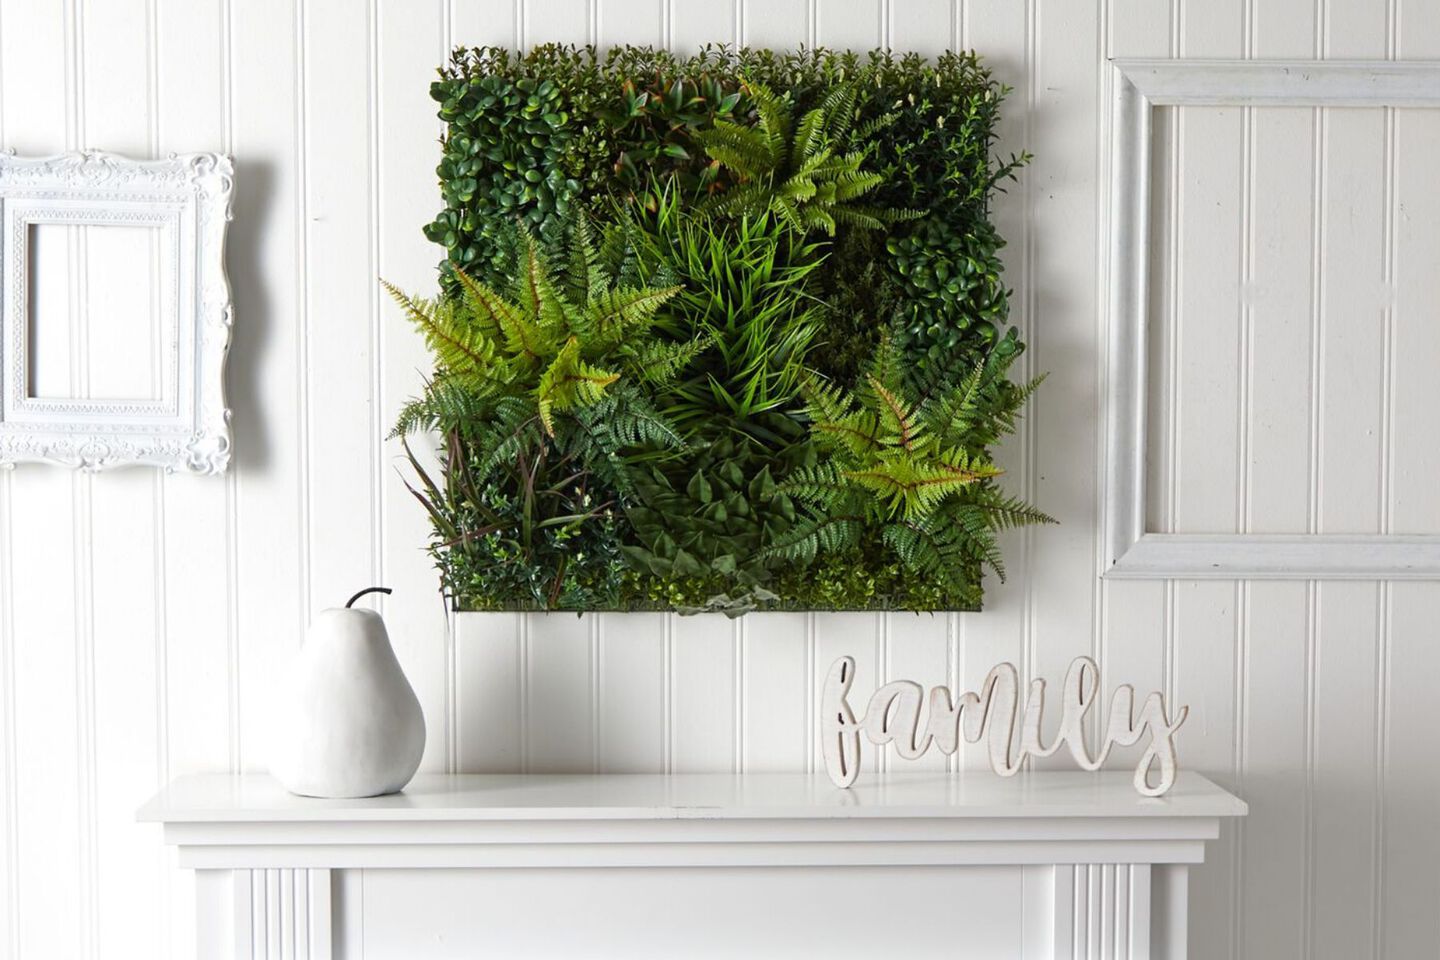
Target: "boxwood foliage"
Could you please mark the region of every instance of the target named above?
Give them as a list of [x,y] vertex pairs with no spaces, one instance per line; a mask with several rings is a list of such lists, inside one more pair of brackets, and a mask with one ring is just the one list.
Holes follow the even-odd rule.
[[986,569],[1003,576],[999,531],[1051,519],[1007,491],[992,455],[1038,381],[1016,384],[1009,373],[1024,344],[1007,319],[1009,299],[989,203],[1028,158],[996,156],[998,114],[1006,92],[973,53],[948,53],[933,62],[912,54],[707,48],[689,57],[647,48],[585,49],[547,45],[522,54],[494,47],[457,50],[430,89],[446,127],[438,173],[444,207],[424,233],[446,251],[433,299],[391,291],[436,354],[433,377],[400,416],[396,435],[438,437],[438,469],[411,455],[412,488],[436,531],[430,547],[448,596],[459,609],[673,610],[740,614],[753,609],[978,610]]

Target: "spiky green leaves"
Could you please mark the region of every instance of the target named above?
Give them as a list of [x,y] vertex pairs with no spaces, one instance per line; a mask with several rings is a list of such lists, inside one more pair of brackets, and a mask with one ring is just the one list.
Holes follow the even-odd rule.
[[764,437],[764,419],[795,406],[808,352],[817,338],[820,305],[807,290],[808,279],[821,261],[821,253],[769,214],[736,222],[714,219],[682,208],[677,190],[658,193],[654,210],[629,222],[621,233],[638,272],[651,284],[671,277],[682,286],[659,325],[679,342],[699,340],[711,346],[694,363],[687,363],[662,400],[686,432],[708,433],[715,425]]
[[996,531],[1048,518],[1003,493],[991,454],[1034,385],[1015,386],[1004,373],[1022,346],[1007,325],[1008,298],[988,206],[997,187],[1024,159],[995,156],[996,113],[1004,92],[974,56],[707,48],[687,58],[645,48],[583,49],[542,46],[520,55],[493,48],[458,52],[433,89],[446,125],[439,171],[445,210],[425,231],[449,253],[438,303],[395,295],[436,356],[433,381],[402,412],[396,431],[438,430],[442,470],[431,483],[422,456],[412,467],[436,533],[431,546],[449,592],[463,608],[654,608],[740,612],[762,603],[780,608],[975,609],[981,598],[981,569],[1001,566]]

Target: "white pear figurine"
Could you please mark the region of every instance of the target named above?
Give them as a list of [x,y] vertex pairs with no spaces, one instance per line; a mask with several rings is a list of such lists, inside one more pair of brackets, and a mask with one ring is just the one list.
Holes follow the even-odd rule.
[[422,709],[393,652],[382,617],[372,610],[351,608],[357,599],[369,592],[391,593],[388,588],[371,588],[355,594],[343,609],[328,609],[318,613],[281,692],[271,754],[271,773],[290,792],[305,796],[339,798],[376,796],[401,791],[416,773],[427,737]]

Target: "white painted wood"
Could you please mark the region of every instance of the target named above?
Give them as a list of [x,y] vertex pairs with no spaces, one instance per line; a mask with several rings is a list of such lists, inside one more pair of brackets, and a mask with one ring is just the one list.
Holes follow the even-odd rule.
[[[1354,902],[1354,883],[1334,873],[1372,869],[1378,837],[1375,745],[1382,688],[1376,676],[1380,643],[1380,585],[1361,583],[1328,583],[1318,586],[1315,657],[1317,665],[1314,698],[1312,778],[1315,785],[1309,811],[1315,872],[1308,932],[1312,951],[1334,957],[1373,953],[1376,901]],[[1342,722],[1340,713],[1323,705],[1344,702],[1351,719]],[[1352,771],[1365,768],[1369,776],[1357,782]]]
[[[1342,60],[1296,62],[1283,60],[1212,60],[1189,58],[1181,60],[1120,59],[1113,62],[1140,95],[1153,104],[1190,105],[1310,106],[1314,105],[1440,107],[1440,89],[1436,83],[1436,66],[1428,63]],[[1197,22],[1214,22],[1214,18],[1197,14]]]
[[524,755],[525,707],[525,646],[529,637],[524,617],[516,614],[457,615],[454,628],[455,683],[454,738],[456,749],[452,766],[468,772],[521,772]]
[[590,773],[596,770],[598,753],[597,708],[599,614],[581,615],[557,613],[526,617],[523,637],[524,689],[524,726],[522,737],[525,754],[523,771],[539,773]]
[[198,956],[207,960],[332,960],[332,871],[324,869],[202,869],[201,899],[197,901]]
[[698,616],[686,618],[667,616],[669,663],[667,728],[669,745],[668,769],[675,773],[740,772],[740,726],[742,701],[740,621],[717,616]]
[[[454,731],[449,728],[455,644],[436,644],[434,638],[447,632],[446,611],[436,592],[436,572],[417,549],[430,535],[428,520],[405,487],[400,443],[386,438],[402,403],[417,395],[430,362],[427,349],[412,325],[394,322],[396,315],[376,301],[374,372],[378,375],[379,415],[371,425],[381,446],[372,467],[378,491],[375,543],[380,565],[375,580],[396,590],[381,604],[396,652],[427,716],[444,722],[432,725],[421,769],[443,772],[451,759]],[[442,129],[427,89],[437,61],[447,48],[446,4],[417,5],[401,0],[379,0],[374,7],[374,114],[367,132],[375,166],[375,273],[406,289],[423,289],[433,281],[438,251],[414,239],[435,214],[434,157],[413,147],[418,142],[433,142]],[[374,276],[357,281],[364,292],[375,292]],[[425,459],[424,444],[418,444],[416,454]]]
[[595,42],[595,5],[589,0],[544,0],[544,2],[528,3],[523,4],[522,46],[528,47],[533,45],[547,43],[564,43],[582,45]]
[[[910,943],[927,951],[955,938],[963,921],[966,944],[983,953],[1030,958],[1064,955],[1066,930],[1078,930],[1076,956],[1114,957],[1133,923],[1151,923],[1144,900],[1129,897],[1131,882],[1148,883],[1149,865],[1198,862],[1221,817],[1244,815],[1245,804],[1196,775],[1187,775],[1172,796],[1160,803],[1130,794],[1122,778],[1104,775],[1042,773],[957,791],[943,774],[890,775],[883,783],[843,793],[805,775],[420,776],[404,797],[317,801],[294,797],[266,777],[200,776],[174,781],[139,814],[162,824],[185,865],[203,870],[197,927],[208,945],[232,931],[233,957],[275,956],[276,944],[291,944],[296,957],[331,957],[333,928],[343,931],[342,956],[398,956],[419,946],[482,945],[501,952],[573,952],[597,937],[625,955],[672,955],[682,941],[705,953],[788,951],[800,944],[841,956],[869,955],[892,934],[885,924],[835,924],[834,915],[872,901],[878,884],[911,905]],[[234,897],[223,897],[223,873],[229,870]]]
[[[31,156],[87,147],[154,157],[209,149],[236,156],[240,174],[226,260],[240,318],[228,366],[237,452],[224,482],[77,482],[31,467],[0,478],[1,648],[12,664],[0,697],[0,827],[0,957],[193,954],[190,875],[153,856],[154,827],[127,824],[143,771],[262,770],[259,736],[277,675],[329,587],[362,568],[399,591],[384,606],[397,651],[432,721],[425,770],[519,771],[520,617],[491,652],[461,617],[448,635],[424,544],[425,521],[397,479],[391,446],[339,475],[314,442],[368,443],[429,367],[410,329],[370,313],[375,274],[423,288],[440,254],[417,231],[435,211],[436,122],[425,86],[451,43],[522,43],[523,25],[579,9],[561,28],[583,39],[593,7],[602,33],[628,25],[617,10],[638,10],[637,31],[656,22],[644,3],[446,0],[432,4],[362,3],[334,30],[335,7],[293,0],[127,0],[125,4],[0,2],[0,145]],[[1062,526],[1007,536],[1008,583],[989,582],[985,612],[948,617],[954,687],[973,689],[994,662],[1011,661],[1028,677],[1057,673],[1080,652],[1102,663],[1106,689],[1120,680],[1182,696],[1196,711],[1178,737],[1187,762],[1252,800],[1255,819],[1233,840],[1241,869],[1218,847],[1194,871],[1193,945],[1197,955],[1324,956],[1330,924],[1361,930],[1363,956],[1422,956],[1440,936],[1433,862],[1440,855],[1430,766],[1415,763],[1434,663],[1432,583],[1392,583],[1373,633],[1329,618],[1346,600],[1330,593],[1312,614],[1312,582],[1249,582],[1244,605],[1222,584],[1201,603],[1180,580],[1104,580],[1105,447],[1108,251],[1109,57],[1440,58],[1440,11],[1421,0],[1258,0],[1228,5],[1117,0],[893,0],[885,5],[892,47],[936,52],[955,42],[978,49],[1010,93],[997,151],[1032,149],[1037,161],[996,201],[1015,319],[1030,341],[1025,370],[1052,373],[1021,433],[999,451],[1009,482],[1062,519]],[[1250,533],[1305,535],[1310,530],[1312,299],[1330,271],[1316,278],[1315,185],[1348,148],[1335,140],[1318,170],[1311,107],[1254,107],[1248,433],[1250,473],[1198,494],[1204,512],[1242,499]],[[1434,223],[1435,110],[1395,111],[1388,525],[1376,535],[1440,535],[1433,408],[1440,267]],[[737,625],[719,618],[668,618],[668,759],[673,770],[739,771],[742,723],[766,723],[768,700],[748,698]],[[655,0],[674,47],[735,40],[748,21],[753,42],[802,43],[813,8],[818,30],[869,28],[872,3],[781,4]],[[939,629],[920,618],[891,615],[880,652],[873,615],[837,616],[816,637],[855,635],[857,659],[884,655],[890,676],[928,677]],[[356,220],[378,219],[320,248],[309,243],[327,137],[348,144],[337,196]],[[1339,741],[1317,691],[1355,690],[1356,677],[1377,724]],[[340,292],[360,307],[338,320],[347,337],[315,336],[328,300],[306,296],[315,276],[362,276]],[[801,708],[793,769],[818,770],[811,710]],[[1343,370],[1365,403],[1383,395],[1383,370]],[[312,501],[341,493],[355,502],[379,501],[317,520]],[[95,799],[80,806],[91,722],[98,762]],[[168,883],[109,893],[115,869]],[[1343,897],[1316,880],[1319,863],[1351,885]],[[615,757],[637,756],[601,724],[601,745]],[[1375,828],[1356,833],[1344,817],[1370,807]],[[492,730],[474,722],[490,704],[507,720]],[[1334,574],[1287,559],[1294,575]],[[986,764],[973,746],[956,766]],[[635,663],[649,683],[665,666]],[[1184,577],[1214,561],[1208,546]],[[168,952],[149,933],[171,929]],[[1326,481],[1332,504],[1348,491]],[[1160,212],[1171,186],[1156,183]]]
[[1244,816],[1247,805],[1198,773],[1182,772],[1173,791],[1163,799],[1141,797],[1131,790],[1128,776],[1120,772],[1029,771],[1015,778],[954,778],[932,773],[892,773],[842,793],[816,774],[601,774],[583,777],[561,774],[418,775],[404,793],[372,798],[308,798],[292,795],[267,775],[200,774],[175,779],[147,802],[137,815],[140,821],[165,823],[179,839],[184,825],[200,825],[184,836],[203,843],[225,840],[231,824],[250,824],[239,832],[262,844],[263,824],[281,824],[267,839],[281,837],[292,823],[407,824],[401,829],[424,833],[423,823],[448,825],[444,829],[483,822],[692,821],[701,832],[718,820],[754,822],[762,833],[768,821],[929,819],[1002,822],[1002,833],[1015,827],[1008,821],[1065,819],[1077,823],[1077,836],[1102,828],[1085,821],[1110,818],[1156,820],[1163,831],[1179,829],[1174,819]]
[[868,50],[889,45],[888,38],[892,25],[887,15],[887,4],[882,0],[817,0],[813,9],[814,24],[812,32],[815,44],[842,49]]
[[[863,691],[879,687],[881,679],[910,678],[925,688],[941,685],[962,689],[973,689],[951,681],[951,630],[954,625],[952,616],[945,614],[926,614],[886,613],[880,623],[884,671],[874,682],[869,681],[863,668],[857,671],[856,690]],[[894,769],[943,771],[949,766],[950,758],[936,752],[899,765]],[[852,650],[862,655],[866,652],[862,643],[849,642],[824,656],[817,651],[816,664],[833,662],[834,657]],[[877,751],[879,764],[889,763],[889,757],[884,751]]]
[[822,956],[858,960],[893,955],[898,933],[863,907],[878,894],[902,899],[908,919],[904,936],[905,948],[919,957],[972,956],[1028,960],[1050,960],[1051,953],[1030,950],[1023,936],[1040,905],[1022,898],[1022,868],[997,866],[941,867],[852,867],[803,870],[755,868],[635,868],[611,871],[555,868],[542,871],[426,870],[366,871],[365,960],[411,960],[417,956],[415,929],[422,928],[426,960],[467,960],[480,954],[510,957],[701,958]]
[[225,626],[231,631],[226,656],[231,730],[228,764],[238,769],[264,769],[263,734],[274,696],[273,678],[297,647],[314,610],[334,601],[322,600],[310,606],[308,494],[303,477],[308,464],[304,438],[307,395],[303,387],[307,314],[303,292],[307,267],[303,184],[309,173],[301,118],[306,116],[297,93],[302,80],[296,38],[298,8],[287,0],[229,6],[227,56],[235,150],[249,157],[249,167],[265,171],[265,189],[239,192],[228,263],[235,288],[248,290],[246,317],[253,335],[237,337],[231,364],[250,378],[234,399],[239,477],[231,516],[233,583],[222,621],[217,610],[212,630]]
[[603,48],[624,44],[661,47],[668,47],[666,4],[653,0],[610,0],[600,7],[597,34],[598,44]]
[[[1110,331],[1105,576],[1155,577],[1424,578],[1440,575],[1440,539],[1423,537],[1392,538],[1339,521],[1317,527],[1324,540],[1306,537],[1260,538],[1245,534],[1213,535],[1200,542],[1191,534],[1146,533],[1147,341],[1149,302],[1150,114],[1158,106],[1380,106],[1433,107],[1440,103],[1440,68],[1418,63],[1400,63],[1116,60],[1112,122]],[[1326,448],[1337,458],[1328,472],[1351,470],[1368,460],[1362,449],[1374,435],[1366,426],[1374,420],[1342,374],[1331,373],[1340,431]],[[1342,324],[1338,342],[1320,354],[1346,371],[1356,349],[1373,350],[1377,338]],[[1372,244],[1371,237],[1382,232],[1349,223],[1334,252],[1350,269],[1357,256],[1344,243]],[[1360,186],[1376,183],[1374,163],[1339,183],[1341,203],[1351,202]],[[1375,501],[1348,476],[1336,480],[1345,509]],[[1351,314],[1373,295],[1344,284],[1337,309]],[[1195,437],[1205,469],[1214,469],[1216,453],[1227,445],[1204,435]],[[1213,416],[1215,405],[1198,398],[1201,428],[1235,422],[1236,416]],[[1207,248],[1231,231],[1222,225],[1201,222]],[[1235,312],[1204,302],[1193,308],[1210,318]],[[1203,350],[1216,343],[1213,321],[1195,343]],[[1344,138],[1346,142],[1375,143],[1372,130]],[[1379,197],[1358,201],[1367,212],[1378,215]],[[1217,288],[1202,276],[1197,291],[1208,298]],[[1327,252],[1319,261],[1320,270],[1339,266]],[[1205,149],[1218,142],[1214,133],[1199,132]],[[1217,169],[1214,159],[1198,158],[1201,171]],[[1184,419],[1171,414],[1171,427],[1184,433]],[[1372,533],[1359,541],[1336,538],[1340,534]],[[1224,487],[1214,478],[1200,479],[1202,487]],[[1340,122],[1348,124],[1363,114],[1348,112]],[[1363,338],[1347,347],[1349,335]]]
[[743,6],[740,12],[741,26],[741,44],[756,47],[797,47],[802,44],[814,45],[814,23],[811,0],[736,0]]
[[597,704],[598,769],[618,773],[656,773],[666,771],[666,731],[667,660],[665,649],[669,627],[666,614],[654,613],[635,616],[600,614],[596,686]]
[[1150,946],[1152,956],[1166,960],[1184,960],[1188,955],[1188,890],[1190,867],[1185,864],[1167,864],[1150,866],[1152,881],[1151,891]]
[[[741,769],[745,771],[779,771],[803,769],[812,754],[806,698],[814,677],[808,659],[807,614],[796,613],[758,613],[739,620],[741,701],[739,740]],[[873,616],[860,616],[859,622],[870,628],[874,623]]]
[[[1066,576],[1060,571],[1093,570],[1097,551],[1092,525],[1096,499],[1089,483],[1077,484],[1063,478],[1073,473],[1096,474],[1100,428],[1098,364],[1069,362],[1070,355],[1096,356],[1101,326],[1080,322],[1057,336],[1059,316],[1090,314],[1099,300],[1099,279],[1094,259],[1102,244],[1095,196],[1080,184],[1099,179],[1101,68],[1076,37],[1098,38],[1102,10],[1097,4],[1031,3],[1022,25],[1027,31],[1021,100],[1028,115],[1025,138],[1036,159],[1013,190],[1022,190],[1028,259],[1016,321],[1031,339],[1022,361],[1026,375],[1048,374],[1045,384],[1026,413],[1023,459],[1025,496],[1054,510],[1060,524],[1025,532],[1023,653],[1018,661],[1022,683],[1039,676],[1060,676],[1076,655],[1094,653],[1097,581],[1093,576]],[[1079,409],[1090,409],[1090,416],[1074,418]]]
[[[376,545],[377,475],[371,466],[381,455],[376,353],[382,315],[393,321],[394,313],[381,310],[378,282],[376,145],[384,134],[371,128],[377,121],[376,106],[374,13],[358,14],[352,0],[308,0],[300,6],[301,107],[306,118],[325,116],[323,136],[307,136],[304,144],[306,172],[303,182],[305,271],[301,288],[305,312],[303,358],[327,358],[304,369],[306,494],[309,553],[307,620],[323,609],[340,606],[355,591],[381,582]],[[364,105],[364,109],[336,109],[344,102]],[[332,532],[351,527],[351,535],[337,538]],[[333,390],[335,381],[351,385],[346,391]]]
[[[4,300],[0,330],[4,350],[0,372],[0,467],[23,462],[57,463],[91,471],[138,464],[203,474],[223,473],[231,456],[231,442],[223,379],[232,315],[223,251],[235,175],[230,158],[214,153],[193,153],[150,162],[97,151],[73,151],[41,157],[0,156],[0,212],[6,237],[1,265]],[[153,233],[151,283],[134,306],[115,306],[112,299],[133,288],[133,278],[113,277],[111,282],[95,282],[95,303],[67,300],[65,309],[51,309],[54,299],[32,288],[31,275],[43,281],[48,257],[60,258],[66,251],[36,242],[44,227],[80,227],[69,235],[72,255],[93,243],[97,259],[106,253],[97,231],[115,227],[131,229],[124,242],[137,243],[135,228]],[[146,313],[156,372],[138,397],[132,378],[110,387],[103,371],[91,373],[91,361],[81,361],[84,382],[57,382],[44,371],[41,349],[55,340],[31,335],[32,328],[54,329],[78,322],[67,348],[76,353],[91,327],[102,327],[106,308],[119,311],[136,322]],[[73,284],[100,280],[71,259],[69,274]]]

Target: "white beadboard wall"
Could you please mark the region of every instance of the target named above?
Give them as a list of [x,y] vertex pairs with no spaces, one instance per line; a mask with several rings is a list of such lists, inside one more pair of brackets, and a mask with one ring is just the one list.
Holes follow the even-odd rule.
[[[237,157],[238,193],[228,259],[238,311],[229,372],[237,456],[227,477],[205,481],[138,471],[90,477],[33,467],[0,474],[0,958],[190,956],[189,878],[131,812],[160,782],[187,771],[260,769],[273,682],[312,613],[373,582],[396,587],[383,612],[430,720],[428,770],[749,770],[813,768],[815,676],[835,655],[857,656],[860,690],[887,676],[973,685],[1000,658],[1056,679],[1075,654],[1098,656],[1108,685],[1127,681],[1191,705],[1180,756],[1249,800],[1251,817],[1221,838],[1191,882],[1193,957],[1428,957],[1440,936],[1440,828],[1433,814],[1440,776],[1426,732],[1440,669],[1435,583],[1113,582],[1097,578],[1103,407],[1108,57],[1440,58],[1440,0],[30,0],[0,0],[0,144],[27,154],[87,146],[143,155],[218,148]],[[1009,583],[991,585],[986,613],[956,616],[776,614],[742,620],[498,615],[447,621],[423,552],[426,524],[400,482],[387,424],[428,365],[422,347],[377,295],[376,276],[424,289],[438,254],[418,233],[437,207],[431,72],[454,44],[553,41],[696,46],[704,42],[980,50],[1012,90],[1001,147],[1037,156],[998,207],[1029,371],[1051,373],[1005,457],[1013,483],[1063,522],[1011,538]],[[1174,113],[1158,124],[1155,331],[1153,530],[1440,532],[1440,233],[1440,116],[1428,111],[1203,110]]]

